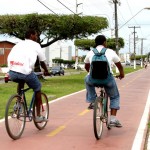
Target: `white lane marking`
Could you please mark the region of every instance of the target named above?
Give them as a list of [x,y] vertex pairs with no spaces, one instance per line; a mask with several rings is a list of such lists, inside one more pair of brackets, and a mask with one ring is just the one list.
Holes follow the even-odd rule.
[[58,98],[53,100],[48,103],[50,104],[63,99],[68,97],[82,92],[86,90],[84,89],[82,90],[71,94]]
[[133,146],[132,144],[132,149],[130,150],[141,150],[142,142],[143,142],[144,134],[147,130],[147,125],[149,120],[149,116],[150,102],[150,90],[149,92],[146,104],[143,115],[142,116],[138,130],[134,139]]

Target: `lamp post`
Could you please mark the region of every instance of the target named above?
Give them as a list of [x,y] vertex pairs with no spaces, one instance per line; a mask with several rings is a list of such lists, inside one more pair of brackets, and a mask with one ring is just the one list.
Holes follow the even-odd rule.
[[139,11],[127,21],[121,26],[117,29],[119,30],[120,29],[125,25],[136,16],[142,11],[145,9],[150,10],[150,7],[147,7],[143,8]]
[[144,38],[140,38],[141,40],[141,67],[143,67],[143,40],[147,40]]

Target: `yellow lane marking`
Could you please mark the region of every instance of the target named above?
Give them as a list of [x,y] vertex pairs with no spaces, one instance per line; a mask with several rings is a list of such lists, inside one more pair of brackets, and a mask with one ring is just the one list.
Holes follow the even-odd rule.
[[[142,74],[138,75],[136,77],[125,84],[120,87],[124,88],[125,87],[139,78]],[[117,89],[120,91],[122,89]]]
[[63,125],[59,127],[47,135],[48,136],[54,136],[66,128],[67,127]]
[[[58,134],[63,130],[64,130],[69,123],[77,118],[77,117],[78,116],[74,117],[66,122],[65,125],[60,126],[48,134],[47,136],[50,137],[54,136]],[[90,110],[87,109],[78,114],[80,116],[82,116],[89,112]]]
[[80,113],[79,112],[79,116],[82,116],[89,112],[90,110],[87,109],[85,110]]
[[123,85],[120,87],[125,87],[126,85],[127,84]]

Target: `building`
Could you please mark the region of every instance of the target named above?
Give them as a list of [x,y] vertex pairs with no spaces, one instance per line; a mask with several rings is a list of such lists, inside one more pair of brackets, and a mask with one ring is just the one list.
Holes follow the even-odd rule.
[[130,54],[128,53],[121,53],[119,54],[120,58],[120,61],[123,62],[130,62]]
[[53,65],[54,65],[52,61],[54,59],[59,59],[68,60],[72,60],[72,46],[71,46],[66,43],[58,41],[59,42],[56,42],[49,46],[43,49],[45,49],[46,58],[47,62],[51,68]]
[[7,59],[8,55],[12,48],[15,44],[15,43],[7,41],[0,41],[0,66],[8,65],[7,64]]
[[[69,44],[62,42],[59,41],[45,48],[42,49],[45,51],[46,59],[47,64],[51,67],[54,65],[52,61],[53,59],[57,59],[59,58],[65,60],[72,60],[72,47],[70,46],[67,45]],[[16,43],[15,43],[8,41],[0,41],[0,66],[7,65],[7,59],[8,55],[12,48]]]

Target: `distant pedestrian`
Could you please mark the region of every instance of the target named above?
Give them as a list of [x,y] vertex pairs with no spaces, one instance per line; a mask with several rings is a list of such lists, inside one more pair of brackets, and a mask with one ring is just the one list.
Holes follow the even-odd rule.
[[144,64],[144,68],[147,69],[147,62],[145,60]]

